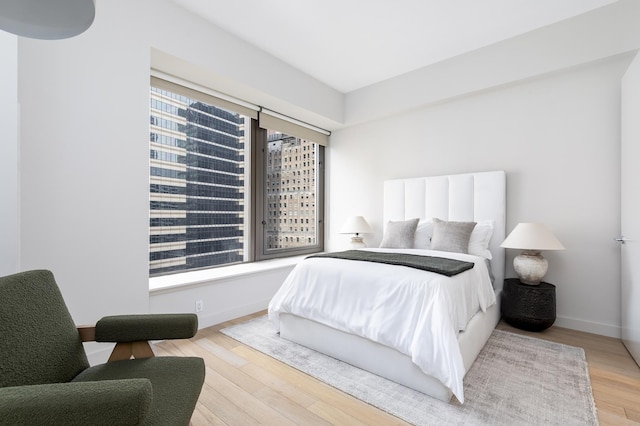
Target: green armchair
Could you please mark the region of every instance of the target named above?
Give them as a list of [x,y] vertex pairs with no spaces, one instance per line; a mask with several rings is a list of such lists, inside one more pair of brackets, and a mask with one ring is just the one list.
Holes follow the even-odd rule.
[[[51,272],[42,270],[20,273],[0,278],[0,425],[162,425],[173,426],[188,425],[204,382],[205,370],[203,359],[193,357],[155,357],[147,341],[193,337],[197,330],[197,317],[193,314],[130,315],[105,317],[93,327],[75,327]],[[116,346],[107,363],[90,367],[82,343],[91,340],[102,342],[115,342]]]

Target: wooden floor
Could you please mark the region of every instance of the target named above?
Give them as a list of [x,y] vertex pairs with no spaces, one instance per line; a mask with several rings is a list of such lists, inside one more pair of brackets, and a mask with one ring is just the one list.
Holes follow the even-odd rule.
[[[176,355],[199,356],[205,360],[207,372],[206,379],[200,398],[192,419],[192,425],[330,425],[406,425],[407,423],[339,391],[238,342],[220,333],[221,328],[265,314],[262,312],[199,331],[193,339],[163,342],[155,345],[154,349],[158,355]],[[518,330],[501,321],[497,328],[584,348],[586,353],[600,425],[640,425],[640,370],[626,350],[620,340],[556,327],[552,327],[541,333],[531,333]]]

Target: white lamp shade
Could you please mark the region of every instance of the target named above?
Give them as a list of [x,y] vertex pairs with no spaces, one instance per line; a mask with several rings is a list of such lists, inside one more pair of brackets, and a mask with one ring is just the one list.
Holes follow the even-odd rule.
[[369,233],[373,232],[372,229],[363,216],[352,216],[347,220],[343,226],[340,231],[341,234],[356,234]]
[[535,251],[550,250],[563,250],[566,248],[545,225],[540,223],[519,223],[501,244],[502,248],[529,250]]
[[95,14],[95,0],[2,0],[0,10],[0,29],[17,35],[31,38],[52,40],[73,37],[83,32],[90,27],[94,20]]

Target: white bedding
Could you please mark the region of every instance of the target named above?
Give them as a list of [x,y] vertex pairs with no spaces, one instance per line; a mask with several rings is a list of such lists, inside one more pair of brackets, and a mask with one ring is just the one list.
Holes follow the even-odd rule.
[[468,322],[479,309],[484,311],[496,302],[488,271],[483,258],[466,254],[414,249],[393,250],[387,249],[366,249],[373,251],[389,251],[445,257],[474,262],[474,268],[453,277],[449,277],[416,269],[375,263],[326,258],[307,258],[295,267],[269,304],[269,317],[279,331],[279,313],[290,313],[391,347],[408,356],[424,372],[440,380],[460,401],[464,402],[463,387],[464,367],[457,339],[458,332],[464,330]]

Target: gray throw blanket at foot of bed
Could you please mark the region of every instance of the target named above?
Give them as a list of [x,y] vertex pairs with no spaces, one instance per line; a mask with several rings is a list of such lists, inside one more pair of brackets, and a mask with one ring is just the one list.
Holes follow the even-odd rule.
[[474,267],[474,263],[447,258],[400,253],[376,252],[360,250],[348,250],[346,251],[319,254],[308,256],[308,258],[321,257],[327,257],[348,260],[374,262],[400,266],[404,266],[436,273],[450,277],[461,273]]

